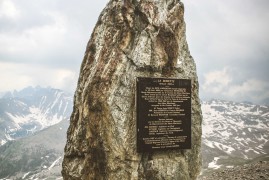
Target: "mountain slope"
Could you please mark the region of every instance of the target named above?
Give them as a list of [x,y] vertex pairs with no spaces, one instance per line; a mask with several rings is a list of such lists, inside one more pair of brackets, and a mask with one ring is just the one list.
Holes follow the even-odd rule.
[[257,157],[267,157],[269,153],[269,107],[267,106],[256,105],[248,103],[239,103],[217,100],[211,100],[213,101],[203,102],[202,104],[203,118],[204,116],[203,127],[202,145],[203,163],[203,170],[212,170],[227,167],[231,167],[246,163]]
[[55,125],[45,129],[29,137],[23,138],[19,140],[11,141],[0,147],[0,179],[25,179],[48,178],[55,179],[62,176],[60,173],[61,169],[61,165],[65,142],[66,144],[66,131],[69,125],[69,120],[64,120],[59,123]]
[[[252,162],[257,162],[269,159],[269,106],[256,105],[248,103],[239,103],[217,100],[207,101],[202,103],[203,117],[204,115],[203,124],[202,149],[203,163],[203,175],[224,168],[231,168],[240,165]],[[56,179],[61,177],[61,165],[66,138],[66,131],[69,125],[69,120],[64,120],[59,123],[29,135],[27,137],[8,142],[4,145],[0,147],[0,178],[19,179],[33,179],[40,178]],[[56,109],[60,105],[60,102],[53,107]],[[53,104],[52,102],[47,104]]]
[[0,99],[0,145],[4,144],[8,141],[27,136],[32,134],[45,128],[58,123],[64,119],[69,119],[72,109],[72,97],[60,90],[49,88],[34,87],[29,87],[19,91],[9,92]]

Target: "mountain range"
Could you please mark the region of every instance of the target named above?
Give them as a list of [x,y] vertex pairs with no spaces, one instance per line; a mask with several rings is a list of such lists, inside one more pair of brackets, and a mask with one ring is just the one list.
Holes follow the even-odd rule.
[[265,105],[257,105],[250,103],[238,103],[229,101],[217,100],[212,100],[202,103],[203,121],[202,149],[203,161],[203,173],[222,168],[232,168],[235,166],[260,160],[269,160],[269,107]]
[[20,91],[7,92],[0,100],[0,179],[37,179],[49,177],[55,179],[61,177],[60,173],[64,147],[66,140],[66,132],[69,125],[69,118],[71,114],[73,105],[72,96],[59,89],[47,88],[38,87],[28,87]]
[[[64,146],[66,142],[66,132],[69,125],[69,119],[72,109],[72,97],[63,91],[51,88],[29,87],[20,91],[16,91],[5,94],[0,100],[0,179],[61,179],[61,164],[63,156]],[[245,102],[241,103],[221,100],[202,101],[203,123],[202,150],[203,165],[202,170],[202,176],[223,168],[230,168],[255,161],[264,160],[269,160],[269,105],[258,105]]]
[[13,140],[31,135],[43,129],[58,123],[65,119],[69,119],[72,109],[72,96],[60,90],[51,88],[42,88],[38,86],[36,87],[28,87],[20,91],[9,92],[4,95],[0,100],[0,145],[4,145],[8,141]]

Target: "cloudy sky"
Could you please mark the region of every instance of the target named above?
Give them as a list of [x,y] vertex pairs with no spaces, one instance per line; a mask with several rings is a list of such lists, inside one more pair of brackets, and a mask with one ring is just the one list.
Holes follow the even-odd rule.
[[[40,85],[45,87],[49,86],[66,90],[73,93],[77,82],[81,61],[92,30],[101,11],[109,0],[102,0],[94,1],[88,0],[0,0],[0,93],[15,89],[19,90],[29,85],[33,86]],[[200,86],[200,95],[202,99],[217,98],[238,101],[251,101],[257,103],[269,98],[269,10],[269,0],[182,0],[185,4],[185,19],[187,27],[187,39],[191,53],[196,62]]]

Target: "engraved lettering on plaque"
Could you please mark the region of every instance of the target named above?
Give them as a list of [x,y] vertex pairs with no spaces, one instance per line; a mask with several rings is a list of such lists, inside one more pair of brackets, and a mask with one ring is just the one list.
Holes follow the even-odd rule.
[[154,78],[137,78],[137,92],[136,96],[137,108],[137,148],[138,152],[148,152],[157,150],[178,149],[191,149],[191,80],[185,79]]

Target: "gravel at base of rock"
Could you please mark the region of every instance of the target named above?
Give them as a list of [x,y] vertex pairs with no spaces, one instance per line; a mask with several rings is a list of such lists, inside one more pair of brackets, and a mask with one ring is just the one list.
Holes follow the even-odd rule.
[[209,175],[198,178],[198,180],[268,180],[269,178],[269,161],[262,161],[255,163],[251,164],[247,164],[243,166],[236,167],[234,168],[221,170],[213,173]]

